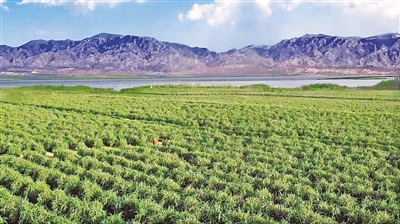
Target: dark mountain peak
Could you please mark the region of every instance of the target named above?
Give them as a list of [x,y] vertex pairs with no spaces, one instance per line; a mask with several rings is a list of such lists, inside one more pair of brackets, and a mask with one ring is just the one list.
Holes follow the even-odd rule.
[[388,34],[383,34],[369,37],[365,38],[362,39],[369,40],[379,40],[396,39],[400,39],[400,34],[398,33],[386,33]]
[[27,43],[16,48],[16,50],[20,52],[24,52],[24,56],[27,57],[34,55],[37,55],[51,50],[52,46],[50,46],[49,41],[38,39],[40,40],[34,40],[27,42]]
[[359,37],[347,37],[335,36],[323,34],[305,34],[305,35],[298,37],[292,38],[288,40],[282,40],[285,41],[295,42],[298,41],[311,41],[328,40],[355,40],[362,39]]
[[101,33],[97,34],[91,37],[85,39],[111,39],[117,37],[123,37],[123,35],[114,34],[104,33]]
[[22,47],[31,47],[36,46],[43,45],[48,43],[48,41],[40,39],[36,40],[32,40],[21,46]]
[[[400,43],[400,39],[398,34],[385,34],[367,38],[353,37],[347,37],[331,36],[323,34],[307,34],[302,36],[282,41],[270,48],[266,56],[271,57],[274,61],[279,62],[296,61],[297,64],[304,67],[312,65],[338,67],[344,68],[357,67],[392,67],[400,65],[399,49]],[[380,50],[387,52],[387,55],[380,55]]]
[[114,40],[114,42],[117,41],[123,37],[122,35],[118,35],[105,33],[102,33],[98,34],[88,38],[86,38],[78,42],[86,43],[84,44],[88,43],[97,45],[100,44],[104,44],[106,43]]
[[203,47],[190,47],[190,46],[178,43],[162,42],[164,44],[168,47],[175,50],[175,51],[179,52],[183,55],[188,56],[193,54],[194,55],[197,57],[205,58],[208,57],[215,57],[218,53],[215,52]]
[[316,38],[320,38],[333,37],[325,34],[306,34],[298,38],[307,39]]
[[360,42],[364,44],[366,44],[373,45],[379,48],[383,46],[390,47],[392,46],[400,40],[400,34],[396,33],[389,33],[385,34],[379,35],[360,39]]
[[192,47],[193,51],[196,55],[203,56],[203,57],[215,53],[206,48],[200,47],[193,47],[193,49]]
[[7,45],[0,45],[0,52],[4,52],[12,49],[14,48]]
[[250,51],[248,50],[256,52],[257,54],[261,56],[265,56],[265,55],[271,47],[272,46],[264,45],[249,45],[245,47],[239,50],[242,51]]
[[300,49],[298,50],[303,51],[310,47],[317,48],[321,51],[326,51],[331,48],[339,47],[345,45],[350,41],[355,42],[359,40],[359,37],[345,37],[333,36],[322,34],[307,34],[302,36],[284,40],[273,46],[270,48],[273,50],[290,47]]
[[323,34],[305,34],[305,35],[298,37],[291,38],[289,39],[285,39],[278,43],[291,43],[308,42],[313,40],[317,40],[329,38],[338,38],[335,36],[331,36]]
[[243,48],[241,49],[267,49],[271,47],[272,46],[266,45],[249,45]]
[[239,51],[235,48],[234,48],[232,49],[231,49],[225,52],[227,54],[232,54],[236,52],[237,52]]
[[49,73],[63,73],[67,71],[73,71],[77,73],[132,73],[139,74],[156,72],[165,73],[172,73],[177,72],[250,74],[274,72],[297,73],[307,72],[316,73],[320,71],[327,73],[332,72],[348,71],[352,69],[367,70],[372,72],[393,71],[397,72],[400,67],[400,34],[396,33],[384,34],[365,38],[355,37],[341,37],[322,34],[308,34],[295,38],[284,40],[272,46],[262,45],[250,45],[240,49],[234,49],[224,52],[218,53],[202,47],[191,47],[183,44],[160,41],[152,37],[102,33],[80,40],[33,40],[18,47],[0,46],[0,60],[2,64],[1,71],[39,71]]
[[128,35],[122,35],[105,33],[101,33],[77,42],[78,49],[77,50],[81,52],[80,56],[86,57],[92,54],[109,52],[113,54],[117,54],[121,52],[131,51],[138,52],[138,51],[143,52],[145,51],[148,52],[155,48],[159,49],[163,48],[159,46],[162,44],[154,38],[150,37],[143,37]]

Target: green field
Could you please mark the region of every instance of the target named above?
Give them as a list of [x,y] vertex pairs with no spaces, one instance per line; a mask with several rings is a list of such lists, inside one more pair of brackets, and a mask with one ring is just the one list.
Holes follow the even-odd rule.
[[[296,89],[275,89],[260,85],[244,87],[165,86],[133,88],[119,92],[81,87],[27,87],[1,90],[0,165],[0,223],[237,223],[400,223],[400,91],[357,90],[324,86],[314,86]],[[159,144],[152,146],[153,138],[159,139]]]

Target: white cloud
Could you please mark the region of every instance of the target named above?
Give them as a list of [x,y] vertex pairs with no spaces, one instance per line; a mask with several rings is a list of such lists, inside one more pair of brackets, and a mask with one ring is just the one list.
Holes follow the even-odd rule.
[[34,3],[38,3],[47,5],[52,6],[61,5],[63,1],[59,0],[22,0],[19,4],[25,4]]
[[290,11],[295,8],[301,4],[308,3],[313,3],[317,7],[330,7],[335,9],[339,9],[342,12],[346,14],[353,14],[363,16],[368,16],[375,15],[381,17],[393,18],[397,18],[399,14],[400,0],[307,0],[309,1],[303,0],[292,0],[289,6],[288,4],[287,10]]
[[182,14],[179,16],[180,20],[188,19],[189,20],[196,20],[205,19],[210,26],[215,26],[224,23],[230,19],[238,8],[239,2],[235,1],[229,1],[225,0],[209,4],[194,4],[191,10],[185,15]]
[[244,0],[231,1],[229,0],[214,0],[214,3],[204,4],[193,4],[192,8],[185,14],[179,14],[178,18],[180,21],[187,20],[204,20],[211,26],[216,26],[228,22],[232,23],[232,20],[240,14],[237,12],[245,13],[241,6],[245,4],[253,4],[260,14],[251,15],[255,17],[260,16],[260,15],[265,18],[271,16],[276,8],[282,8],[288,12],[291,12],[298,9],[299,6],[303,4],[312,4],[316,7],[328,7],[336,9],[345,14],[350,14],[362,16],[376,16],[389,18],[393,19],[399,17],[399,0],[382,0],[378,1],[368,0],[250,0],[252,1]]
[[292,2],[289,2],[291,3],[287,5],[286,10],[288,11],[292,11],[296,9],[300,4],[304,2],[303,0],[292,0]]
[[378,16],[377,18],[383,17],[392,18],[397,18],[399,11],[399,7],[400,1],[383,1],[385,0],[379,1],[357,0],[353,0],[351,1],[346,1],[339,3],[333,1],[331,4],[336,7],[342,8],[343,12],[347,14],[353,14],[367,16]]
[[195,20],[203,18],[203,14],[207,12],[206,11],[211,9],[215,6],[213,4],[209,4],[203,5],[200,7],[198,4],[194,4],[192,10],[189,11],[186,17],[191,20]]
[[[74,6],[80,10],[81,12],[89,10],[89,11],[93,11],[98,5],[103,4],[112,7],[119,3],[123,2],[127,2],[130,0],[21,0],[23,1],[18,4],[32,4],[30,3],[43,4],[49,6]],[[137,0],[138,4],[139,3],[145,2],[145,0]]]
[[260,9],[261,9],[265,16],[270,16],[272,14],[272,10],[270,6],[270,2],[272,1],[268,0],[256,0],[256,3]]
[[[195,3],[189,11],[185,14],[180,13],[178,17],[180,21],[187,20],[204,20],[211,26],[216,26],[228,22],[231,24],[235,24],[235,18],[240,14],[246,14],[245,6],[251,5],[257,11],[258,15],[253,16],[261,16],[261,18],[265,18],[271,16],[273,11],[272,4],[279,5],[279,6],[288,10],[293,10],[304,0],[293,0],[288,4],[287,0],[278,1],[274,0],[238,0],[234,1],[228,0],[214,0],[214,3],[204,4],[199,4]],[[253,11],[249,12],[252,13]]]
[[9,11],[9,7],[4,5],[4,2],[5,4],[6,0],[0,0],[0,5],[3,10],[8,11]]
[[184,15],[181,13],[178,14],[178,19],[181,21],[185,20],[184,19]]

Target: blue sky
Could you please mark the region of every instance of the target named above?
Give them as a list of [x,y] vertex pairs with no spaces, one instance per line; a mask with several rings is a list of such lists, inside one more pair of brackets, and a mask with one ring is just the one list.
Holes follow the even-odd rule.
[[159,40],[186,44],[190,46],[206,47],[215,51],[226,51],[233,48],[241,48],[251,44],[273,45],[283,39],[301,36],[305,34],[323,34],[343,36],[360,36],[364,37],[391,32],[400,32],[400,0],[383,0],[379,1],[361,0],[327,0],[323,1],[295,0],[245,0],[231,1],[225,0],[217,1],[191,0],[187,1],[161,0],[22,0],[15,1],[8,0],[0,0],[1,6],[1,44],[12,46],[18,46],[34,39],[66,39],[79,40],[103,32],[108,33],[154,37]]

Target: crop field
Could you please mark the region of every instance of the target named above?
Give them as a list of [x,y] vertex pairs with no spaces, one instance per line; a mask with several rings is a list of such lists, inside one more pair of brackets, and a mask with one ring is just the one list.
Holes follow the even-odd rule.
[[[1,90],[0,107],[0,223],[400,223],[400,91],[339,89],[273,89],[260,85],[246,87],[165,86],[128,89],[118,92],[80,87],[27,87]],[[159,144],[151,144],[155,137]]]

